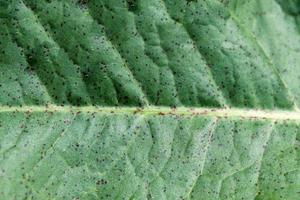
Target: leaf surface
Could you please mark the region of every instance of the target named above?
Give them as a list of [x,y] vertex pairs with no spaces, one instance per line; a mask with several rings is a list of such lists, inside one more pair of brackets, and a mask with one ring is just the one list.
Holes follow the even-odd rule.
[[300,132],[299,128],[300,114],[298,110],[300,102],[300,41],[299,0],[187,0],[50,0],[0,0],[0,199],[192,199],[218,199],[293,200],[298,198],[300,190]]

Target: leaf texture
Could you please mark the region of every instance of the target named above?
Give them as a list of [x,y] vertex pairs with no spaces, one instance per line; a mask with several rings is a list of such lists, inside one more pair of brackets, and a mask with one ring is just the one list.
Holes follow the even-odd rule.
[[299,128],[300,114],[298,110],[300,102],[300,0],[64,0],[0,0],[0,199],[96,199],[215,199],[294,200],[299,198],[300,189],[300,132]]

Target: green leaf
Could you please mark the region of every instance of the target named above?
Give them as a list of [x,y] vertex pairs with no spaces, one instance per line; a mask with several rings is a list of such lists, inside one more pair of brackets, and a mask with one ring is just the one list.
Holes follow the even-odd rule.
[[108,199],[217,199],[294,200],[299,198],[300,189],[300,113],[297,109],[300,105],[300,4],[299,0],[140,0],[0,0],[0,199],[81,199],[85,200]]

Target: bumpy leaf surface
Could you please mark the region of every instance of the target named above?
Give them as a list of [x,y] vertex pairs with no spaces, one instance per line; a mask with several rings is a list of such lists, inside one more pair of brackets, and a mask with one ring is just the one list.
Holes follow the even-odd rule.
[[86,200],[109,199],[178,199],[213,200],[217,199],[296,200],[300,195],[300,113],[298,109],[300,102],[300,0],[37,0],[0,0],[0,199],[10,200],[33,199],[79,199]]

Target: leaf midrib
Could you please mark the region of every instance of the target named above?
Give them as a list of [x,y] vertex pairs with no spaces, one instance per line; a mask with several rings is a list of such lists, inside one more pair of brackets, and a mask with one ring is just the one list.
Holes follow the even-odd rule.
[[203,116],[220,117],[224,118],[229,117],[234,118],[249,119],[259,119],[282,120],[293,120],[300,121],[300,112],[296,111],[274,110],[272,111],[256,109],[229,108],[208,108],[186,107],[180,107],[174,108],[158,106],[136,107],[130,107],[90,106],[84,106],[80,107],[76,106],[59,106],[55,105],[39,106],[27,106],[0,106],[0,113],[14,112],[18,112],[31,113],[40,112],[75,113],[92,113],[115,114],[148,115],[153,116],[158,115],[165,116],[163,115],[186,116]]

